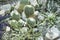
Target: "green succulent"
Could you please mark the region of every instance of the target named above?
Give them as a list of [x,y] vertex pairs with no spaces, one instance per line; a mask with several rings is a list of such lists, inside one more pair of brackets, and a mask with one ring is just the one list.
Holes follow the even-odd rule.
[[9,22],[10,26],[14,28],[18,28],[18,22],[15,20],[10,20]]
[[18,22],[18,26],[22,27],[25,23],[21,18]]
[[11,18],[18,21],[21,17],[19,13],[15,10],[11,12]]
[[48,15],[48,19],[53,20],[55,20],[55,14],[51,13],[49,14]]
[[32,5],[27,5],[24,7],[24,11],[27,18],[34,14],[35,9],[34,8]]
[[27,19],[27,24],[32,27],[34,27],[36,24],[36,20],[35,19],[30,17],[30,18]]

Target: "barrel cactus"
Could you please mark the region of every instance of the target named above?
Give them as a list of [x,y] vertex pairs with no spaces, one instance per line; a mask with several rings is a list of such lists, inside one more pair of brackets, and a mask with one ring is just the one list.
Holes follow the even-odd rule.
[[20,4],[18,9],[19,10],[17,11],[21,13],[23,10],[24,6],[29,4],[29,1],[27,0],[20,0]]
[[11,12],[11,18],[18,21],[21,17],[19,13],[15,10]]
[[34,27],[36,24],[36,20],[35,19],[30,17],[30,18],[27,19],[27,24],[32,27]]
[[30,5],[27,5],[24,7],[24,11],[27,18],[34,14],[35,9],[34,8],[34,7]]

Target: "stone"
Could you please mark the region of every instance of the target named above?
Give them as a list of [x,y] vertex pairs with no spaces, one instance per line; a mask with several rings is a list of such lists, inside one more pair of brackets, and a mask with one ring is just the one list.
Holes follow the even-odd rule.
[[49,30],[48,31],[46,34],[46,37],[49,39],[54,39],[60,36],[59,35],[60,32],[57,28],[53,27]]

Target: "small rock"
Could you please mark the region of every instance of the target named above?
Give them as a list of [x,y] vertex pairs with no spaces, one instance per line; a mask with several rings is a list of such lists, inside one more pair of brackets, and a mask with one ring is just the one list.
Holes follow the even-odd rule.
[[41,21],[44,20],[44,16],[40,15],[38,15],[38,19]]
[[30,0],[31,5],[36,6],[38,4],[37,1],[38,0]]
[[17,3],[15,7],[15,9],[18,9],[20,5],[20,1],[18,2]]
[[27,32],[29,28],[27,27],[23,27],[21,30],[22,33],[26,33]]
[[38,16],[40,14],[38,13],[40,12],[36,11],[35,10],[34,15]]
[[53,27],[49,30],[48,31],[46,34],[46,37],[49,39],[54,39],[58,37],[59,37],[59,30],[57,28]]
[[6,28],[7,33],[9,30],[10,32],[10,27],[8,25]]
[[4,16],[5,14],[5,10],[1,10],[0,13],[1,16]]
[[58,39],[56,40],[60,40],[60,38]]
[[37,40],[43,40],[43,37],[41,36],[39,36]]
[[25,22],[27,20],[26,16],[24,12],[22,12],[22,18]]
[[6,4],[6,5],[1,6],[1,10],[5,10],[6,13],[10,13],[11,7],[11,5],[10,4]]
[[37,28],[33,28],[33,32],[36,33],[40,30]]

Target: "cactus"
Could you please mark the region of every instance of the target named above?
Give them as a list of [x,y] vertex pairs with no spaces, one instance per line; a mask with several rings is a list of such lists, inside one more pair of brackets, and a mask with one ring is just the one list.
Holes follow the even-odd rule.
[[48,15],[48,19],[53,20],[55,20],[55,14],[51,13]]
[[21,17],[19,13],[15,10],[11,12],[11,18],[18,21]]
[[20,4],[18,9],[19,10],[17,11],[21,13],[23,10],[24,6],[29,4],[29,1],[27,0],[20,0]]
[[18,28],[18,22],[15,20],[11,20],[7,22],[9,23],[11,27],[16,28]]
[[30,18],[27,19],[27,24],[32,27],[36,26],[36,20],[35,19],[30,17]]
[[34,8],[34,7],[30,5],[27,5],[24,7],[24,11],[27,18],[34,14],[35,9]]
[[18,26],[20,27],[24,26],[25,22],[21,19],[18,21]]

